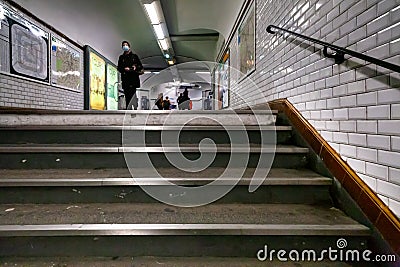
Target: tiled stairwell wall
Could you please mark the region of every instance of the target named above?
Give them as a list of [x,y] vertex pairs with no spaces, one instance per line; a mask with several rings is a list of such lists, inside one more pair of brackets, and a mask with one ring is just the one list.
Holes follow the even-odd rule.
[[[286,37],[269,35],[265,30],[270,23],[299,33],[400,65],[400,0],[270,0],[256,0],[256,70],[249,76],[261,89],[268,100],[288,98],[361,177],[399,217],[400,214],[400,73],[395,73],[351,57],[343,65],[335,65],[332,59],[325,59],[322,54],[322,47],[298,40],[292,40]],[[250,85],[243,93],[247,102],[254,104],[260,102],[260,96]],[[234,37],[230,45],[231,53],[231,66],[238,69],[238,50],[237,41]],[[233,96],[230,106],[235,107],[241,104]]]
[[[74,89],[53,85],[49,82],[42,82],[32,79],[23,77],[19,75],[10,74],[10,56],[9,26],[5,18],[0,18],[0,103],[0,107],[28,108],[47,109],[74,110],[83,110],[84,106],[84,90],[83,86],[84,78],[83,73],[80,74],[80,83],[79,87]],[[36,20],[24,14],[23,18],[49,34],[54,34],[57,38],[61,39],[56,33],[37,22]],[[83,50],[76,47],[80,55],[80,67],[83,71],[83,60],[84,54]],[[0,5],[13,9],[10,5],[0,0]],[[70,46],[74,46],[66,40],[63,41]],[[53,75],[50,69],[49,76]],[[21,15],[22,11],[16,12]],[[48,45],[51,45],[50,40]]]

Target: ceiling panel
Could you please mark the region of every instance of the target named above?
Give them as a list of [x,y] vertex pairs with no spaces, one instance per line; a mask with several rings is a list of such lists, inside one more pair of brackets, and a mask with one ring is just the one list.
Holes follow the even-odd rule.
[[[70,0],[66,1],[50,0],[15,0],[15,2],[31,12],[36,16],[77,42],[83,45],[89,44],[110,60],[116,63],[121,52],[121,41],[126,40],[130,41],[135,52],[139,55],[147,69],[161,69],[167,67],[166,63],[159,48],[155,37],[139,0],[120,0],[116,1],[104,0]],[[161,0],[163,10],[170,34],[173,38],[173,46],[179,62],[185,62],[191,60],[201,60],[214,61],[217,50],[217,41],[220,35],[225,36],[229,34],[244,1],[240,0]]]

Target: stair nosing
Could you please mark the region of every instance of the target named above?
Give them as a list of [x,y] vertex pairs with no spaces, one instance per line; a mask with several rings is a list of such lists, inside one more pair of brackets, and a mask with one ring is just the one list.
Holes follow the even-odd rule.
[[43,236],[141,236],[164,235],[184,235],[188,236],[195,235],[233,235],[264,236],[268,235],[285,236],[338,236],[370,236],[370,229],[364,225],[358,224],[330,225],[304,225],[282,224],[64,224],[51,225],[0,225],[0,236],[5,237],[26,236],[24,237]]
[[199,126],[195,125],[179,126],[174,126],[170,125],[164,126],[153,125],[133,126],[112,126],[90,125],[72,125],[68,126],[62,125],[32,125],[14,126],[0,125],[0,131],[8,131],[15,130],[19,131],[30,130],[34,131],[36,130],[40,131],[44,130],[59,131],[66,131],[87,130],[91,131],[102,130],[112,130],[119,131],[117,130],[136,131],[175,131],[179,130],[186,131],[223,131],[228,130],[233,131],[237,130],[258,131],[291,131],[293,126],[255,126],[251,125],[237,126]]
[[31,146],[27,145],[13,146],[9,145],[9,146],[0,145],[0,153],[181,153],[200,153],[198,152],[207,153],[216,153],[214,152],[223,153],[264,153],[301,154],[309,153],[309,148],[300,147],[287,145],[288,146],[279,145],[275,147],[268,145],[247,147],[249,146],[237,147],[219,146],[206,148],[202,148],[200,151],[198,146],[167,147],[157,146],[144,147],[136,146],[127,146],[125,147],[109,145],[105,146],[94,145],[78,146],[54,145],[39,145]]
[[192,110],[188,111],[184,110],[174,110],[170,111],[158,110],[118,110],[114,111],[106,110],[108,111],[86,110],[6,110],[0,109],[0,115],[64,115],[89,115],[87,116],[94,115],[145,115],[170,114],[177,115],[210,114],[234,114],[238,115],[242,114],[271,115],[276,115],[280,112],[276,110],[215,110]]
[[[215,181],[217,178],[135,178],[95,178],[91,179],[85,178],[80,179],[76,178],[69,179],[69,178],[62,179],[40,178],[33,179],[25,178],[9,179],[0,179],[0,187],[40,187],[44,186],[53,187],[84,186],[159,186],[166,185],[165,180],[176,183],[178,185],[203,185]],[[266,185],[275,186],[279,185],[304,186],[310,185],[317,186],[329,186],[333,183],[332,179],[328,178],[266,178],[262,185]],[[238,183],[236,178],[220,178],[217,186],[222,185],[249,185],[253,178],[242,178]]]

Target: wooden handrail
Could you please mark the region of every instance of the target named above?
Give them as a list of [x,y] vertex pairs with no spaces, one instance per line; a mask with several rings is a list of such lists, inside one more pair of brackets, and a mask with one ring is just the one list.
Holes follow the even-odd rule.
[[287,99],[280,99],[268,103],[271,110],[276,110],[284,113],[296,129],[319,157],[320,157],[328,169],[335,177],[358,205],[370,221],[382,235],[392,248],[394,252],[400,255],[400,220],[383,202],[377,195],[356,173],[341,157],[305,118],[301,114]]

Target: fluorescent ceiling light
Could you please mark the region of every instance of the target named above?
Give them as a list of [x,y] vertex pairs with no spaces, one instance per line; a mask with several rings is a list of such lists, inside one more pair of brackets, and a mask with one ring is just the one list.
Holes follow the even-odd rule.
[[167,39],[162,39],[164,40],[160,40],[160,44],[163,50],[168,50],[169,46],[166,40]]
[[169,66],[170,65],[173,65],[175,63],[173,62],[175,61],[172,60],[168,61]]
[[158,25],[153,25],[154,30],[156,34],[157,38],[158,39],[160,40],[165,38],[165,33],[164,35],[163,29],[161,25],[162,24],[156,24]]
[[212,73],[208,72],[203,71],[205,72],[199,71],[195,73],[198,74],[210,74]]
[[144,6],[149,17],[151,22],[151,24],[158,24],[162,21],[160,21],[160,16],[158,14],[157,10],[156,1],[154,1],[150,4],[144,4]]

